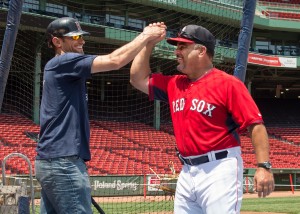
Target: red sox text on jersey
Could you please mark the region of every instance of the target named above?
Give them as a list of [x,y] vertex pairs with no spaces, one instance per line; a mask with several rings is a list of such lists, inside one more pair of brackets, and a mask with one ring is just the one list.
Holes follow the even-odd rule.
[[[213,105],[204,101],[205,100],[193,99],[192,100],[192,104],[190,108],[191,111],[196,111],[205,115],[212,117],[212,111],[217,107]],[[173,113],[174,113],[185,110],[184,109],[185,103],[185,98],[181,98],[172,102],[173,108]]]

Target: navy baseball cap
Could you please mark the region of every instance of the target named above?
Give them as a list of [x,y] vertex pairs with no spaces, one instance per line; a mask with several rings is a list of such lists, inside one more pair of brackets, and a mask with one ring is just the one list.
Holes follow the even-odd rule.
[[78,20],[75,19],[70,17],[62,17],[64,18],[60,18],[56,19],[49,24],[46,31],[48,42],[50,42],[54,36],[58,37],[67,36],[88,35],[91,34],[87,32],[82,30]]
[[195,25],[186,25],[181,31],[176,38],[169,38],[168,37],[167,42],[172,45],[177,45],[178,42],[188,43],[190,44],[195,43],[199,44],[204,45],[211,54],[214,55],[214,51],[216,42],[215,38],[210,31],[205,28],[201,26]]

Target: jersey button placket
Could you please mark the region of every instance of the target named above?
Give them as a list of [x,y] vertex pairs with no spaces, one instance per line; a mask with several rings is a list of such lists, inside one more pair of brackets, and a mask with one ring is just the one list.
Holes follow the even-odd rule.
[[184,100],[185,98],[185,104],[186,104],[183,111],[183,115],[182,118],[183,122],[182,126],[183,130],[183,134],[182,139],[184,150],[185,156],[187,151],[188,152],[186,148],[186,144],[191,142],[186,142],[185,138],[186,139],[188,139],[188,135],[189,121],[188,115],[190,106],[189,105],[191,104],[187,102],[191,99],[189,99],[191,95],[191,91],[190,88],[191,88],[193,84],[189,84],[189,85],[185,93]]

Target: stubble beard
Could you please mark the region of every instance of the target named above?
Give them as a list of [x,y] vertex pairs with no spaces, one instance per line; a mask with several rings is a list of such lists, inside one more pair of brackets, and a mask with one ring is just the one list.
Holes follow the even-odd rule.
[[180,72],[182,72],[185,67],[183,64],[179,64],[177,67],[177,70]]

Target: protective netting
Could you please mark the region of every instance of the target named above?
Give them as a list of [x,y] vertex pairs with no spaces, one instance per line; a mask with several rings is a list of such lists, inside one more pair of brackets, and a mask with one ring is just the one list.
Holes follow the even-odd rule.
[[[24,154],[29,158],[34,170],[35,147],[38,139],[39,107],[42,89],[43,69],[47,61],[54,56],[53,50],[49,49],[45,41],[44,33],[47,26],[54,18],[68,16],[76,18],[80,21],[83,30],[90,32],[90,36],[86,36],[84,50],[88,54],[107,54],[124,44],[130,41],[147,25],[153,22],[164,21],[168,28],[168,37],[175,36],[183,26],[190,24],[199,24],[210,30],[217,39],[217,47],[214,62],[216,67],[232,74],[234,70],[236,52],[242,14],[243,1],[239,0],[218,1],[214,0],[163,0],[147,1],[141,0],[117,1],[48,1],[25,0],[23,6],[23,13],[21,19],[1,112],[0,146],[1,158],[13,152],[19,152]],[[89,112],[91,128],[91,142],[92,160],[88,163],[93,195],[106,213],[173,213],[173,200],[176,180],[181,164],[176,156],[175,149],[175,138],[173,134],[168,104],[149,101],[148,97],[131,86],[129,82],[129,75],[130,63],[119,70],[95,74],[87,83],[89,99]],[[174,56],[174,47],[163,41],[155,48],[150,63],[153,71],[168,74],[177,73],[176,68],[177,63]],[[16,160],[7,163],[7,174],[11,176],[20,175],[28,176],[29,171],[24,162]],[[0,42],[2,46],[8,5],[8,0],[0,1]],[[39,188],[36,182],[34,184],[39,198]],[[37,199],[37,213],[39,211]],[[252,167],[250,162],[247,167]]]

